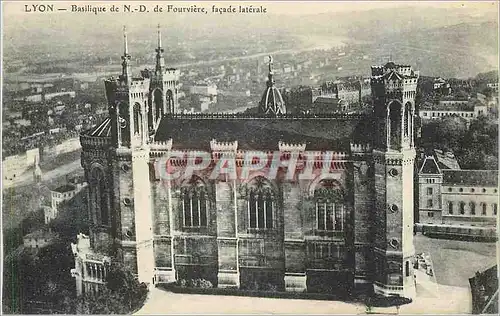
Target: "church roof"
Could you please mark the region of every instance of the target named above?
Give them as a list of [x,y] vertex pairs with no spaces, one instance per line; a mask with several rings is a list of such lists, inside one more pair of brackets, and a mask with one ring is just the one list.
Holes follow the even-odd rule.
[[111,119],[108,117],[99,124],[87,131],[83,132],[84,135],[95,137],[110,137],[111,135]]
[[159,125],[155,137],[155,141],[166,141],[172,138],[173,144],[173,149],[187,149],[210,150],[210,141],[214,139],[223,142],[238,141],[238,149],[247,150],[278,150],[279,141],[291,143],[306,143],[306,150],[326,150],[349,151],[350,142],[366,143],[371,131],[371,120],[361,115],[334,115],[317,117],[311,116],[311,118],[286,116],[276,118],[260,116],[234,116],[217,117],[217,115],[199,115],[190,117],[183,115],[181,116],[164,116]]
[[449,185],[477,186],[498,187],[498,170],[453,170],[449,169],[447,170],[443,170],[443,183]]
[[436,161],[433,156],[427,156],[425,158],[421,168],[419,172],[421,174],[440,174],[441,172]]
[[386,74],[387,81],[388,80],[401,80],[402,78],[402,77],[399,73],[394,70],[392,70]]
[[70,192],[76,190],[76,187],[73,185],[69,184],[65,184],[65,185],[60,186],[53,190],[54,191],[60,193]]

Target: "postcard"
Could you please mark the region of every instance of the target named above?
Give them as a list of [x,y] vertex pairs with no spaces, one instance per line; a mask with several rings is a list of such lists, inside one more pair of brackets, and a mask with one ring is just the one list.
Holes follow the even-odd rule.
[[498,1],[428,2],[342,1],[219,1],[4,1],[2,5],[2,180],[3,314],[426,314],[498,314],[499,293],[498,192]]

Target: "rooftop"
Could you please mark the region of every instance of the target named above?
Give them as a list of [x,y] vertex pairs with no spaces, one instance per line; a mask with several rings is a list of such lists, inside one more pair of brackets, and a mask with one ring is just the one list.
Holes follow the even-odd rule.
[[23,238],[30,238],[34,239],[45,238],[49,239],[58,237],[57,233],[43,230],[44,229],[39,229],[24,236]]
[[69,184],[65,184],[65,185],[60,186],[53,190],[54,191],[60,193],[70,192],[75,190],[77,188],[73,185]]
[[445,170],[442,170],[443,176],[443,183],[449,185],[481,186],[494,187],[498,187],[498,170],[456,170],[449,169]]
[[427,156],[425,158],[421,168],[420,167],[419,173],[422,174],[439,174],[441,173],[437,163],[434,157],[432,156]]
[[237,115],[220,117],[207,115],[199,115],[190,117],[184,116],[163,116],[155,136],[155,141],[162,141],[173,140],[173,149],[187,149],[210,150],[210,141],[214,139],[220,142],[227,142],[238,141],[238,149],[247,150],[278,150],[279,141],[290,143],[306,143],[306,150],[319,150],[332,149],[342,151],[348,151],[350,147],[350,142],[366,143],[366,139],[370,139],[371,123],[368,117],[360,115],[341,115],[332,114],[328,115],[293,116],[289,115],[278,117],[250,116]]

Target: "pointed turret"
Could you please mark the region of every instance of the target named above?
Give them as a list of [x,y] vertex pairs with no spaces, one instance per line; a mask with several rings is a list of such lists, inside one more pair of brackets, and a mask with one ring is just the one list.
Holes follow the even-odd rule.
[[158,46],[156,50],[155,50],[157,54],[156,55],[156,67],[155,69],[157,74],[160,74],[165,68],[165,62],[163,56],[164,49],[162,48],[161,35],[160,24],[158,24],[157,28],[157,32],[158,40],[157,38]]
[[122,57],[122,72],[121,79],[129,83],[130,73],[130,61],[131,57],[128,52],[128,43],[126,27],[124,25],[123,29],[124,37],[124,54]]

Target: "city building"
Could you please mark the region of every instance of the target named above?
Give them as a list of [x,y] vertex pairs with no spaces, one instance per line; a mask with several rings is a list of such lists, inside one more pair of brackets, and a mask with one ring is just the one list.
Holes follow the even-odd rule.
[[111,261],[109,257],[90,251],[90,240],[88,236],[80,233],[77,237],[77,244],[71,244],[71,248],[75,259],[75,268],[71,269],[71,274],[76,280],[76,292],[78,296],[86,293],[93,294],[98,293],[100,288],[104,287],[108,269],[107,267]]
[[426,156],[418,174],[419,196],[419,223],[423,225],[434,224],[471,228],[478,227],[486,227],[494,229],[496,225],[496,217],[498,213],[498,170],[465,170],[443,169],[433,156]]
[[313,95],[313,102],[315,102],[320,96],[323,100],[319,102],[324,103],[326,98],[330,98],[337,99],[343,102],[347,106],[355,104],[361,104],[363,97],[371,95],[371,86],[369,78],[363,78],[354,80],[350,78],[346,80],[338,80],[334,82],[327,82],[321,85],[320,89],[315,93]]
[[496,92],[498,92],[498,82],[494,82],[496,83],[487,83],[487,87],[491,89]]
[[[82,162],[89,188],[90,233],[88,247],[73,246],[76,261],[101,249],[113,249],[109,255],[121,261],[135,272],[140,282],[173,282],[177,280],[203,278],[218,287],[237,287],[241,289],[276,289],[280,291],[345,292],[368,289],[387,296],[395,295],[410,297],[415,296],[413,230],[414,119],[416,86],[419,75],[411,67],[389,63],[371,68],[371,88],[374,104],[370,115],[332,114],[326,115],[288,114],[280,92],[275,85],[271,58],[269,64],[268,81],[256,114],[178,114],[175,104],[155,109],[163,115],[156,116],[148,96],[150,82],[148,78],[131,76],[130,67],[126,36],[121,77],[105,81],[110,116],[93,128],[81,133]],[[161,45],[157,50],[157,73],[161,74],[164,63]],[[253,157],[247,165],[244,158],[262,152],[258,161],[272,161],[255,167]],[[185,175],[175,179],[165,178],[164,171],[173,169]],[[77,286],[82,287],[81,270],[75,262]],[[208,159],[202,169],[199,164],[198,154]],[[224,168],[235,165],[236,177]],[[243,175],[242,166],[254,166]],[[198,165],[192,173],[188,170],[192,163]],[[164,95],[162,88],[158,88],[158,95]],[[297,157],[297,165],[291,162],[293,157]],[[100,258],[96,263],[105,266]]]
[[50,191],[51,193],[51,207],[44,209],[44,213],[45,223],[48,223],[57,217],[59,209],[59,205],[62,203],[70,200],[77,194],[86,186],[86,182],[80,182],[77,178],[71,179],[68,183],[58,187],[55,189]]
[[419,117],[426,120],[433,119],[438,119],[450,116],[461,117],[468,121],[478,118],[480,116],[484,116],[488,115],[488,109],[487,105],[483,104],[478,100],[441,100],[438,104],[428,107],[423,107],[419,111]]
[[210,83],[202,83],[190,87],[189,90],[190,94],[198,96],[200,102],[200,106],[201,112],[205,112],[209,109],[210,105],[217,103],[217,95],[218,93],[216,84]]
[[23,237],[23,241],[24,247],[35,249],[42,248],[47,246],[53,243],[58,237],[57,233],[40,229],[40,230],[35,231],[26,235]]

